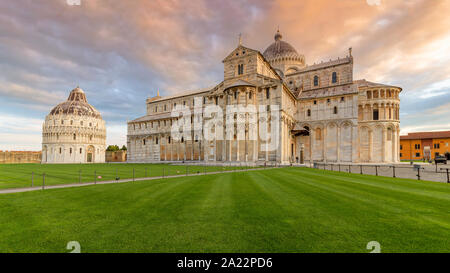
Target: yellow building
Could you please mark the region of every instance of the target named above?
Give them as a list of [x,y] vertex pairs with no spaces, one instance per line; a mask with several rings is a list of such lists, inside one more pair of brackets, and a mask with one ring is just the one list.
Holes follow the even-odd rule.
[[450,139],[450,131],[442,131],[438,132],[424,132],[410,133],[404,136],[400,136],[400,160],[413,160],[434,159],[436,155],[446,155],[449,160],[450,158],[450,145],[449,147]]

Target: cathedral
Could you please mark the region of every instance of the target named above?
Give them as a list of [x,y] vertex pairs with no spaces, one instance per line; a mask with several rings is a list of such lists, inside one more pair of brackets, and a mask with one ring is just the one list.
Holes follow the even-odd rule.
[[277,31],[272,44],[263,52],[246,47],[241,43],[223,60],[224,76],[223,81],[212,87],[165,97],[157,96],[146,99],[147,114],[127,123],[128,162],[190,162],[219,163],[223,162],[260,164],[271,163],[285,164],[311,162],[357,163],[390,163],[399,161],[399,94],[402,88],[395,86],[353,79],[353,55],[350,47],[347,55],[330,61],[307,65],[305,58],[292,45],[283,40],[281,33]]

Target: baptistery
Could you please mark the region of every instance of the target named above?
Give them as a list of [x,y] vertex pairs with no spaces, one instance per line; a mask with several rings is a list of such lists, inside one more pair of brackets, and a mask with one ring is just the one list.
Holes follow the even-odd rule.
[[106,131],[105,122],[102,118],[100,112],[88,103],[85,92],[78,87],[71,91],[67,100],[55,106],[46,117],[43,125],[42,142],[42,163],[100,163],[105,162],[106,136]]

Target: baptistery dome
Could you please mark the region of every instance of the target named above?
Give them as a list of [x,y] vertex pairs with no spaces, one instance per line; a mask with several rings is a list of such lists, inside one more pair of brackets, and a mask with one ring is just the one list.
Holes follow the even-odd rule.
[[46,117],[43,125],[42,144],[42,163],[97,163],[105,161],[106,131],[105,123],[101,116],[100,112],[87,102],[86,94],[81,88],[77,87],[71,91],[67,100],[54,107]]
[[284,77],[284,75],[293,73],[299,70],[305,66],[305,59],[303,55],[299,54],[295,48],[287,42],[282,41],[282,35],[278,29],[274,37],[275,41],[270,45],[266,49],[263,54],[264,57],[278,73],[280,76]]
[[101,118],[100,114],[92,105],[88,104],[85,93],[81,88],[78,87],[71,91],[67,101],[61,103],[56,106],[51,110],[50,114],[54,115],[57,114],[72,114],[80,116],[89,116],[97,118]]

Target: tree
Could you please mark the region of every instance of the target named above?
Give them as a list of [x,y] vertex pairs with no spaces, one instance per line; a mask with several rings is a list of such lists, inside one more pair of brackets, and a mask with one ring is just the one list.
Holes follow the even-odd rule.
[[117,151],[119,150],[119,146],[117,145],[109,145],[106,150],[107,151]]
[[124,144],[121,149],[121,150],[126,151],[127,151],[127,148]]

